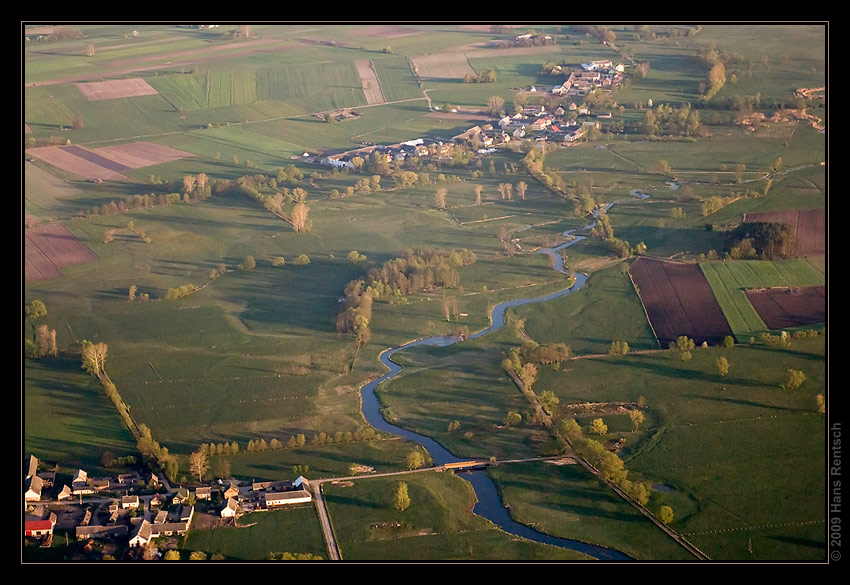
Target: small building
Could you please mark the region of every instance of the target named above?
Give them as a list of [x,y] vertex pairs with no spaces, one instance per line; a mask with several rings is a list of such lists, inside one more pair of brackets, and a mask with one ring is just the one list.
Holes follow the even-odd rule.
[[188,489],[184,487],[179,487],[172,499],[172,504],[174,505],[181,504],[187,500],[190,495]]
[[229,486],[225,491],[223,495],[224,499],[236,498],[239,494],[239,490],[238,483],[232,481]]
[[168,512],[165,510],[159,510],[156,515],[153,522],[155,524],[162,524],[167,522],[168,516]]
[[295,490],[282,492],[271,492],[265,494],[265,505],[267,509],[272,509],[294,504],[309,503],[312,501],[312,495],[305,489],[299,489]]
[[55,520],[46,519],[42,520],[25,521],[24,536],[31,537],[43,537],[52,535],[55,524]]
[[121,500],[121,509],[136,509],[139,507],[140,503],[138,495],[129,495],[127,496],[123,496]]
[[200,487],[196,488],[195,492],[195,496],[197,500],[210,500],[212,496],[212,491],[210,487],[206,486],[207,487]]
[[220,514],[222,518],[231,518],[236,516],[238,511],[239,505],[236,499],[232,497],[229,497],[224,507],[221,511]]
[[62,501],[73,498],[73,495],[70,486],[64,485],[57,497],[58,501]]
[[37,473],[39,460],[33,455],[30,455],[24,462],[24,477],[29,478],[35,476]]
[[40,501],[42,493],[43,481],[39,476],[33,475],[26,480],[25,484],[24,501],[27,502],[35,502]]

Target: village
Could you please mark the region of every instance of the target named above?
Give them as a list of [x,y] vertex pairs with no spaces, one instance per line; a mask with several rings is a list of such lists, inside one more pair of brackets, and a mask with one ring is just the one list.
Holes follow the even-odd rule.
[[553,73],[566,75],[565,81],[546,90],[535,86],[528,87],[523,93],[528,96],[564,97],[568,102],[549,111],[545,105],[526,105],[514,113],[487,120],[486,124],[474,126],[448,140],[429,137],[415,139],[392,145],[372,145],[324,157],[307,157],[306,162],[314,162],[340,168],[359,170],[367,159],[375,153],[385,156],[386,163],[403,162],[410,157],[429,158],[444,161],[451,160],[456,148],[468,149],[480,155],[493,154],[495,148],[505,146],[512,141],[531,140],[536,143],[550,142],[568,146],[587,136],[589,131],[600,128],[600,120],[613,118],[610,111],[591,112],[589,107],[575,103],[598,88],[607,93],[614,91],[625,79],[625,66],[608,60],[601,60],[582,64],[572,69],[560,66]]
[[[164,539],[165,548],[176,543],[167,539],[185,535],[194,523],[207,527],[231,524],[244,513],[265,511],[313,503],[309,481],[301,476],[292,481],[241,482],[235,479],[175,488],[169,485],[166,479],[153,474],[126,473],[111,477],[91,477],[82,469],[77,470],[69,484],[57,485],[55,469],[46,469],[33,454],[24,461],[24,537],[39,540],[42,547],[51,547],[56,528],[75,533],[83,554],[95,551],[118,558],[135,558],[144,556],[147,549],[155,539]],[[149,554],[162,555],[160,547],[153,545]]]

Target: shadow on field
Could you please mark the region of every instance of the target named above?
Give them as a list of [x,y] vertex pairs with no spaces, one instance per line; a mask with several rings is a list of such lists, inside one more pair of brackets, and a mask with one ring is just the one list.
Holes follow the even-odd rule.
[[328,504],[349,506],[353,506],[359,508],[367,508],[384,510],[388,507],[384,504],[380,504],[376,502],[365,501],[361,499],[353,497],[334,495],[325,495],[325,500]]
[[762,403],[749,400],[728,398],[715,396],[687,394],[683,397],[699,400],[709,400],[724,403],[736,404],[761,408],[798,413],[806,413],[811,412],[810,410],[798,408],[794,408],[772,404]]
[[[620,361],[621,365],[626,368],[632,368],[644,370],[651,373],[675,379],[692,380],[699,380],[701,382],[743,387],[763,387],[765,383],[757,381],[740,378],[723,377],[718,374],[697,371],[659,364],[657,360],[646,362],[640,361],[643,356],[637,355],[629,356],[636,359],[629,359]],[[667,357],[671,360],[679,360],[672,354]]]

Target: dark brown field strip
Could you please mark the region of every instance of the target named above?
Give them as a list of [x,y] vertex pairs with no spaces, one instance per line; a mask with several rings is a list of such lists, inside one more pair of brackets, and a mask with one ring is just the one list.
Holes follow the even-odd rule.
[[683,334],[700,344],[704,341],[713,344],[719,343],[725,336],[732,335],[731,329],[702,272],[697,264],[682,264],[639,257],[632,265],[630,271],[639,290],[639,294],[656,335],[663,348]]
[[793,327],[823,323],[826,321],[826,309],[825,286],[817,286],[798,289],[790,288],[754,290],[746,291],[746,296],[767,327],[774,330]]

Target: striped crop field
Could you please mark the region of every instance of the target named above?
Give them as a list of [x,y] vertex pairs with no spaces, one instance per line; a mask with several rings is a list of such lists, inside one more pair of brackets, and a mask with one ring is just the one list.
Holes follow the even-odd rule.
[[745,293],[746,289],[788,286],[792,287],[817,286],[825,284],[825,276],[804,260],[792,259],[773,261],[741,260],[737,261],[704,263],[699,264],[736,337],[741,341],[768,329],[748,300]]
[[148,82],[170,103],[176,108],[186,111],[199,110],[208,107],[206,92],[206,75],[188,75],[169,75],[150,78]]

